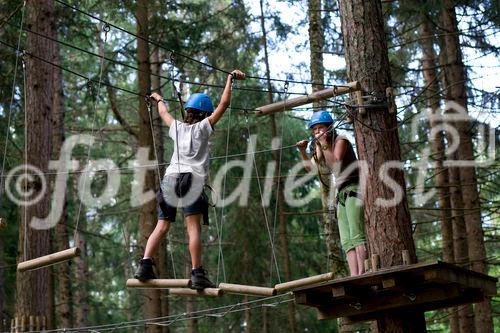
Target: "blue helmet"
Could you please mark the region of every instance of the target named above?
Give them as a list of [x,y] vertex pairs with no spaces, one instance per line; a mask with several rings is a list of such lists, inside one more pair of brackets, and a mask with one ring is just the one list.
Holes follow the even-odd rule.
[[201,112],[205,112],[210,114],[214,111],[214,107],[210,97],[203,93],[196,93],[191,95],[187,101],[184,106],[185,109],[192,109],[197,110]]
[[319,112],[314,112],[309,122],[308,123],[308,128],[311,129],[314,125],[319,124],[324,124],[328,126],[332,124],[334,121],[329,112],[325,111],[317,111]]

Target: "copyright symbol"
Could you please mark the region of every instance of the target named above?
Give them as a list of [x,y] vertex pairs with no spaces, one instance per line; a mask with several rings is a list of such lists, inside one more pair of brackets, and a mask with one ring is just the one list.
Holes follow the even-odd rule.
[[29,165],[20,165],[10,170],[7,176],[5,185],[6,193],[10,200],[14,203],[21,206],[26,206],[33,205],[39,202],[43,197],[47,188],[47,183],[43,172],[37,167]]

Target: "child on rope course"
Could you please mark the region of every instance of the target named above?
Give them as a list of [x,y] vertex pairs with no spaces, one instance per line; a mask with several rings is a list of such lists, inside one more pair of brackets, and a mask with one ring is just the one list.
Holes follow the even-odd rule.
[[168,231],[171,223],[175,221],[177,207],[182,207],[189,240],[189,249],[192,263],[191,280],[193,289],[201,290],[205,288],[215,288],[214,284],[208,279],[206,270],[202,266],[201,261],[202,253],[201,230],[201,219],[208,226],[208,200],[203,190],[208,173],[209,163],[209,139],[213,132],[214,125],[219,121],[230,104],[232,79],[245,80],[245,74],[239,70],[234,70],[228,77],[220,102],[215,111],[210,97],[202,93],[196,93],[191,95],[185,105],[186,117],[184,122],[176,121],[168,111],[166,104],[158,93],[153,93],[150,97],[157,102],[159,114],[169,129],[169,135],[174,142],[174,150],[170,164],[166,170],[160,191],[157,195],[158,211],[158,220],[154,230],[148,239],[143,258],[140,262],[134,277],[142,281],[156,278],[153,268],[153,257],[158,250],[159,244]]
[[325,188],[330,192],[330,178],[333,173],[335,177],[335,186],[337,190],[337,218],[342,248],[346,254],[351,276],[358,275],[364,273],[364,261],[367,257],[366,240],[364,224],[364,215],[362,201],[359,197],[359,168],[348,168],[353,163],[357,163],[357,159],[352,145],[346,137],[338,135],[332,127],[334,121],[327,111],[318,111],[313,114],[308,124],[314,136],[315,145],[313,150],[313,156],[310,160],[306,152],[308,141],[304,140],[297,142],[297,147],[308,171],[317,166],[320,180]]

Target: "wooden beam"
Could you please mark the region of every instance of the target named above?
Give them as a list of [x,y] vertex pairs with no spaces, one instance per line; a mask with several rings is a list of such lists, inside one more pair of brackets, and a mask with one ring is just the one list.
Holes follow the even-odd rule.
[[17,271],[22,272],[27,270],[31,270],[51,265],[65,261],[71,259],[80,255],[80,248],[74,247],[69,249],[51,254],[30,260],[24,262],[20,262],[17,266]]
[[257,116],[269,115],[274,113],[292,109],[292,108],[311,103],[315,101],[322,100],[336,96],[346,94],[357,91],[362,90],[359,82],[355,81],[346,84],[345,86],[335,86],[334,88],[330,88],[318,91],[308,95],[277,102],[256,108],[257,112],[256,113]]
[[206,288],[202,290],[187,289],[181,288],[173,288],[168,290],[170,295],[181,296],[186,296],[213,297],[218,297],[222,296],[224,292],[221,289],[217,288]]
[[411,262],[409,252],[408,250],[403,250],[402,253],[402,257],[403,265],[407,265],[411,264]]
[[277,292],[275,288],[269,288],[265,287],[253,286],[234,284],[224,283],[220,283],[219,288],[225,292],[233,294],[253,295],[260,296],[274,296]]
[[396,282],[395,278],[387,278],[382,280],[382,285],[384,289],[394,288],[396,286]]
[[188,279],[153,279],[142,282],[137,279],[128,279],[125,285],[129,288],[150,289],[157,289],[180,288],[191,288],[191,281]]
[[353,316],[367,314],[372,314],[378,312],[383,312],[396,309],[401,310],[405,307],[414,309],[420,305],[435,303],[437,307],[435,309],[445,306],[452,300],[456,301],[463,297],[468,296],[463,294],[463,289],[455,285],[450,285],[445,287],[441,286],[437,286],[423,290],[405,293],[401,292],[395,294],[393,293],[380,294],[356,303],[350,302],[336,303],[330,306],[318,308],[318,319],[322,320],[347,316]]
[[323,307],[328,305],[332,303],[333,297],[327,295],[323,293],[304,291],[298,291],[294,293],[295,303],[305,305],[319,307]]
[[380,268],[380,258],[378,254],[372,254],[371,259],[371,267],[373,272],[375,272],[379,270]]
[[[497,296],[496,282],[493,280],[486,280],[480,276],[473,274],[466,274],[451,270],[452,269],[444,270],[440,270],[436,269],[434,270],[425,271],[424,276],[426,281],[436,282],[441,283],[455,283],[460,284],[466,286],[470,288],[482,289],[486,296]],[[478,273],[476,272],[470,272],[473,273]]]
[[282,292],[294,289],[311,285],[332,280],[334,279],[334,273],[327,273],[323,274],[296,280],[287,282],[275,285],[276,292]]

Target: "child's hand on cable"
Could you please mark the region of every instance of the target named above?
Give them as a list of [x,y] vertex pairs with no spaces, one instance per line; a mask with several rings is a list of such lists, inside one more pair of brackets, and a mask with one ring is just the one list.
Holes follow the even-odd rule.
[[246,75],[242,71],[235,69],[229,74],[236,80],[244,80]]
[[302,140],[296,143],[297,148],[301,151],[305,151],[307,147],[308,143],[308,140]]
[[163,101],[163,98],[159,93],[155,92],[153,93],[152,93],[150,97],[158,103],[158,102]]

